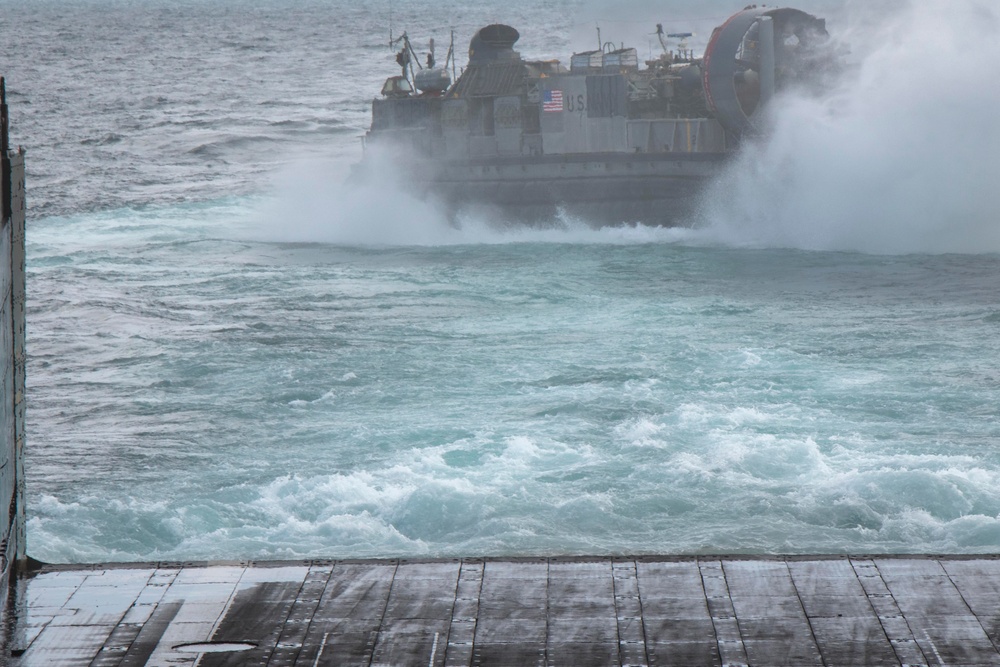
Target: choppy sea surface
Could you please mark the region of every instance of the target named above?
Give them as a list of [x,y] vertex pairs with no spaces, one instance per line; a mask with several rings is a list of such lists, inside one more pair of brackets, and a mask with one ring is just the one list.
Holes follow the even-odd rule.
[[[854,64],[841,87],[820,99],[786,99],[768,144],[751,147],[719,180],[688,229],[657,229],[634,221],[601,230],[562,216],[541,230],[466,217],[455,224],[434,206],[397,188],[405,173],[359,188],[342,185],[350,163],[358,161],[371,98],[395,70],[387,28],[446,45],[454,27],[461,66],[467,40],[477,26],[500,20],[520,28],[525,56],[562,58],[590,47],[595,23],[607,39],[649,41],[650,25],[669,22],[660,3],[327,1],[2,0],[4,28],[0,51],[11,106],[13,142],[28,147],[29,366],[28,553],[44,561],[561,554],[833,553],[1000,552],[1000,224],[1000,135],[993,116],[1000,92],[980,85],[1000,75],[1000,11],[977,1],[924,3],[876,15],[835,1],[799,3],[828,15],[850,42]],[[676,3],[676,25],[696,25],[698,40],[740,5],[714,0]]]

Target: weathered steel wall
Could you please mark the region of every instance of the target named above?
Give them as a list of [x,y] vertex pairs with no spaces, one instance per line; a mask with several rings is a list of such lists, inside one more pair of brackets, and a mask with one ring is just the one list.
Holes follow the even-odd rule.
[[2,206],[2,220],[0,224],[0,350],[0,457],[0,584],[2,592],[7,590],[17,563],[24,558],[25,541],[24,524],[24,474],[23,465],[25,410],[25,223],[24,160],[23,151],[11,152],[8,145],[6,104],[3,99],[3,83],[0,79],[0,191]]

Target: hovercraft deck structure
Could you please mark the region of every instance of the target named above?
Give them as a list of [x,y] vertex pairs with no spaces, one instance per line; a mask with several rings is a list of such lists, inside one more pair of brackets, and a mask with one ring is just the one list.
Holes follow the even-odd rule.
[[[763,109],[778,91],[808,85],[836,65],[824,20],[796,9],[749,8],[738,13],[714,31],[702,58],[685,48],[669,51],[661,27],[657,26],[664,54],[640,66],[637,49],[611,46],[573,55],[568,68],[558,61],[526,61],[513,48],[520,36],[515,28],[497,23],[480,29],[470,42],[468,64],[452,85],[447,63],[455,70],[452,48],[443,67],[434,67],[433,43],[424,68],[405,33],[395,42],[403,45],[397,57],[403,74],[389,78],[372,107],[372,125],[366,136],[366,155],[359,172],[377,172],[375,153],[386,147],[417,188],[444,201],[451,211],[475,207],[495,208],[522,221],[551,220],[559,210],[597,224],[639,222],[663,225],[680,224],[689,216],[705,181],[716,174],[744,137],[761,130]],[[669,35],[684,40],[688,33]]]

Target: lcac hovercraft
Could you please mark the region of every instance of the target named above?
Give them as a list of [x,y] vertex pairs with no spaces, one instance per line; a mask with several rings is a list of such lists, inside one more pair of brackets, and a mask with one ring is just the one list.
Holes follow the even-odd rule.
[[[473,208],[496,211],[502,219],[529,223],[553,220],[560,211],[595,225],[637,222],[656,225],[680,225],[687,219],[706,181],[716,174],[749,135],[762,133],[766,108],[782,91],[820,87],[841,65],[823,20],[797,9],[751,7],[737,13],[714,30],[702,56],[685,47],[689,33],[666,34],[657,26],[663,53],[640,64],[636,49],[605,44],[601,49],[573,54],[567,67],[559,61],[526,60],[513,48],[520,36],[515,28],[497,23],[480,29],[470,40],[468,64],[455,79],[454,39],[442,66],[436,65],[432,45],[424,66],[406,34],[391,42],[400,48],[396,58],[402,73],[389,78],[372,105],[372,125],[365,137],[365,157],[354,176],[376,184],[385,177],[384,160],[392,160],[394,185],[402,180],[446,205],[453,214]],[[679,40],[676,48],[668,48],[669,39]]]

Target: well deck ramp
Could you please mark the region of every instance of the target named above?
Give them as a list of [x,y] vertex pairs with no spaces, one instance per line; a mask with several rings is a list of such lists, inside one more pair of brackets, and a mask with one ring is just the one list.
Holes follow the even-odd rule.
[[15,665],[202,665],[319,666],[324,665],[537,666],[671,665],[701,667],[713,665],[1000,665],[1000,559],[993,557],[762,557],[718,557],[568,558],[113,564],[78,566],[45,566],[18,584],[18,625],[10,641],[8,662]]

